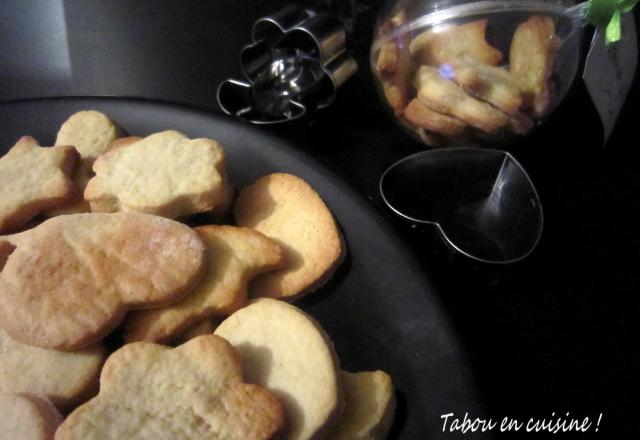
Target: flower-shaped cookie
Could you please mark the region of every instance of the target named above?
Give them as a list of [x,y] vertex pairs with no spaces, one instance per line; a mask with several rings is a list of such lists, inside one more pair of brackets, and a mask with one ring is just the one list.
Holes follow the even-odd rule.
[[56,434],[56,440],[84,439],[184,439],[236,439],[240,440],[271,439],[279,432],[284,423],[283,408],[277,397],[265,388],[244,382],[239,356],[227,341],[214,335],[198,336],[175,349],[155,344],[139,342],[126,345],[117,351],[107,360],[101,375],[100,394],[74,411],[59,428]]

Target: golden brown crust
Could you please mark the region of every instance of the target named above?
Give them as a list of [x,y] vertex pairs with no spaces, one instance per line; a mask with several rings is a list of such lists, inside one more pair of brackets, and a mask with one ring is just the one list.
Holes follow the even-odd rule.
[[118,324],[127,310],[163,305],[179,299],[190,291],[198,283],[204,268],[204,246],[196,233],[186,226],[170,220],[142,214],[119,213],[115,214],[79,214],[55,217],[35,228],[8,238],[16,247],[0,273],[0,326],[15,339],[28,344],[48,348],[71,350],[82,348],[97,342]]
[[211,225],[195,228],[205,246],[208,263],[202,279],[194,291],[181,300],[165,307],[131,312],[125,322],[125,341],[135,341],[166,342],[173,339],[197,322],[210,317],[228,315],[247,304],[247,285],[252,278],[259,274],[274,270],[282,265],[284,258],[282,248],[275,242],[254,229],[220,225]]
[[466,91],[477,98],[487,102],[506,113],[510,115],[516,115],[521,109],[525,101],[525,97],[523,92],[518,83],[506,69],[502,68],[485,65],[468,58],[451,61],[448,65],[450,66],[451,78]]
[[377,59],[376,68],[380,76],[384,78],[392,76],[395,72],[398,61],[399,51],[395,42],[389,41],[382,45]]
[[292,299],[316,289],[327,281],[343,260],[345,253],[344,242],[331,212],[315,190],[303,180],[291,174],[276,173],[263,177],[240,192],[234,207],[234,217],[238,225],[253,228],[276,241],[284,249],[285,261],[282,269],[256,277],[249,286],[250,297],[267,297]]
[[427,107],[418,99],[413,99],[409,104],[405,110],[404,115],[407,121],[416,126],[421,127],[431,132],[447,136],[461,136],[465,131],[467,124],[453,117],[436,112]]
[[487,43],[485,37],[487,19],[482,19],[458,25],[453,25],[437,31],[431,30],[424,32],[413,39],[410,45],[410,51],[413,58],[419,64],[437,67],[441,64],[467,56],[479,62],[490,65],[497,65],[502,62],[503,56],[501,52]]
[[383,93],[386,100],[395,115],[399,117],[403,113],[408,101],[407,98],[406,87],[391,81],[383,81]]
[[244,383],[239,356],[227,341],[214,335],[197,337],[174,349],[150,343],[139,342],[125,345],[109,357],[102,371],[99,395],[75,410],[60,427],[56,435],[56,440],[84,439],[114,439],[134,438],[154,440],[160,438],[200,439],[263,440],[274,439],[284,425],[284,415],[281,403],[273,393],[256,385]]
[[410,38],[406,35],[401,35],[397,36],[393,35],[394,30],[403,24],[406,18],[403,9],[388,20],[381,28],[381,36],[391,35],[391,39],[383,44],[380,49],[376,63],[376,71],[381,81],[384,97],[396,116],[401,116],[409,101],[410,85],[411,58],[407,48]]
[[33,138],[26,136],[18,141],[0,161],[0,233],[12,232],[17,230],[37,214],[47,209],[63,205],[74,199],[77,193],[75,184],[70,178],[80,155],[73,146],[41,147]]
[[534,117],[539,118],[547,113],[554,100],[551,77],[558,45],[558,40],[555,34],[555,26],[553,21],[550,17],[534,16],[519,25],[515,32],[511,43],[510,54],[510,71],[523,89],[533,95],[532,107]]
[[416,79],[419,88],[418,97],[426,106],[438,112],[457,118],[478,129],[491,134],[495,134],[501,131],[509,122],[509,116],[489,104],[472,97],[452,81],[442,77],[437,69],[428,66],[424,66],[419,69]]

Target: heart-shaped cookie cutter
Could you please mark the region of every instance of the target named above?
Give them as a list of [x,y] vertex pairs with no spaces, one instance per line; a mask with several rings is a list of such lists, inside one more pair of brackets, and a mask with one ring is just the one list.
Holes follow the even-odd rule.
[[258,19],[252,27],[252,43],[243,49],[240,58],[241,68],[246,81],[227,79],[220,84],[217,93],[218,104],[225,113],[242,118],[256,124],[274,124],[312,118],[317,111],[333,103],[337,89],[357,71],[357,65],[346,49],[346,32],[343,23],[330,15],[297,6],[288,6],[274,14]]
[[419,152],[400,160],[387,169],[380,181],[380,190],[383,200],[393,212],[411,222],[433,226],[450,249],[474,260],[487,263],[512,263],[527,257],[535,248],[542,234],[543,214],[539,196],[529,176],[517,160],[507,152],[496,150],[468,148],[451,148]]

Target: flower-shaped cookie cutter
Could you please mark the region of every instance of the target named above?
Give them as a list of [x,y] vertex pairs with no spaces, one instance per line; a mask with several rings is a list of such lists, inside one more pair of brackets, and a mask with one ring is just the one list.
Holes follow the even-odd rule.
[[296,6],[287,6],[276,13],[257,20],[252,29],[252,43],[243,49],[240,58],[241,68],[246,81],[227,79],[220,84],[217,93],[218,104],[225,113],[242,118],[256,124],[272,124],[297,121],[304,119],[313,119],[317,110],[328,106],[333,102],[337,89],[357,71],[357,65],[346,49],[346,32],[343,23],[330,15]]

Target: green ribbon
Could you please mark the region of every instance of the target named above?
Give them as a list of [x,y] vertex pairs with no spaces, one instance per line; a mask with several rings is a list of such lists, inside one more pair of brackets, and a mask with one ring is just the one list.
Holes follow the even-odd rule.
[[589,0],[586,12],[586,18],[588,22],[604,29],[605,35],[605,44],[610,44],[621,40],[621,18],[624,13],[630,12],[639,0]]

